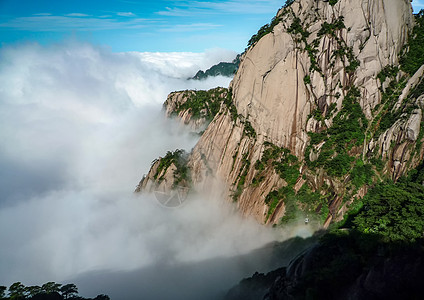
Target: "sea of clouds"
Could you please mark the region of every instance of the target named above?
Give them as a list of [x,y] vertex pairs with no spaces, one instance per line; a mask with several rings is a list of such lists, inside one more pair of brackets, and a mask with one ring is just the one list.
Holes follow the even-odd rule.
[[[241,219],[230,205],[218,200],[212,201],[200,196],[188,200],[179,209],[167,209],[158,204],[153,195],[134,195],[133,191],[143,174],[147,172],[153,159],[177,148],[191,150],[198,138],[174,122],[163,117],[161,106],[170,91],[188,89],[206,89],[218,86],[227,87],[231,78],[217,77],[202,81],[186,80],[198,71],[221,61],[231,61],[235,56],[235,52],[217,49],[199,53],[113,53],[105,48],[75,41],[68,41],[53,45],[24,44],[0,47],[0,285],[8,285],[19,280],[26,285],[41,284],[48,281],[65,282],[71,280],[79,284],[88,297],[103,293],[119,298],[126,291],[126,299],[174,298],[180,291],[196,291],[180,296],[197,298],[205,291],[227,288],[265,263],[240,262],[235,259],[212,264],[206,263],[218,257],[233,257],[243,254],[281,238],[282,234],[259,225],[251,220]],[[199,280],[205,285],[191,286]],[[207,280],[201,280],[201,276],[209,276]],[[186,266],[195,265],[196,270]]]

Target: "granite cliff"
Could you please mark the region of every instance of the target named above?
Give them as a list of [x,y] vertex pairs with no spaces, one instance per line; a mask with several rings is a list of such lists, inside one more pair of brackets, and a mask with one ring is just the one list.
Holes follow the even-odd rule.
[[259,222],[269,224],[285,223],[299,216],[317,219],[325,226],[341,218],[354,202],[365,195],[369,187],[384,179],[396,180],[421,162],[423,157],[422,137],[423,133],[422,111],[423,107],[422,82],[424,67],[406,68],[408,50],[415,22],[409,0],[340,0],[336,1],[296,0],[288,3],[280,9],[271,23],[262,28],[249,42],[249,47],[242,56],[239,68],[228,89],[220,89],[213,92],[213,101],[200,108],[188,105],[182,106],[193,92],[188,91],[172,93],[165,104],[166,115],[176,115],[185,123],[197,129],[207,125],[198,143],[181,165],[187,180],[178,180],[181,170],[174,164],[162,164],[161,174],[157,174],[161,159],[155,162],[146,177],[140,182],[138,190],[152,191],[160,185],[160,190],[170,190],[178,185],[187,188],[205,190],[225,184],[224,197],[235,202],[243,215],[254,216]]

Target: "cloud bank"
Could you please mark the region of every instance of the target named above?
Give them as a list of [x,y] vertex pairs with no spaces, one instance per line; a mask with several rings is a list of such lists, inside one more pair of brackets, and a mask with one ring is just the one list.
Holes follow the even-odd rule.
[[[227,86],[230,79],[222,77],[202,82],[186,81],[186,77],[191,76],[200,68],[205,67],[201,60],[207,54],[181,53],[162,54],[148,53],[122,53],[116,54],[86,44],[70,43],[43,48],[37,44],[3,48],[0,53],[0,137],[2,141],[0,151],[1,177],[6,179],[0,183],[2,194],[0,205],[14,201],[22,195],[26,196],[33,191],[37,194],[80,180],[83,176],[80,171],[85,168],[85,161],[93,159],[87,155],[103,157],[112,151],[140,151],[140,157],[144,157],[143,150],[150,153],[150,160],[163,151],[175,148],[181,140],[174,132],[169,132],[167,121],[160,120],[160,108],[168,93],[173,90],[192,88],[210,88],[217,85]],[[139,172],[149,166],[141,163],[139,158],[131,172]],[[120,144],[129,143],[128,147],[113,150]],[[215,55],[215,60],[219,60],[219,55]],[[165,142],[155,140],[162,138]],[[131,185],[136,183],[133,178]],[[167,145],[166,141],[173,142]]]
[[[147,172],[153,159],[169,150],[178,148],[191,149],[198,139],[172,121],[163,117],[160,107],[170,91],[190,88],[205,89],[217,86],[228,86],[230,78],[218,77],[203,81],[186,80],[196,72],[222,60],[228,60],[232,53],[215,49],[205,53],[115,53],[87,44],[72,41],[47,47],[36,44],[0,48],[0,205],[0,239],[2,244],[0,254],[0,285],[9,285],[17,280],[29,285],[53,281],[60,282],[72,280],[91,283],[83,290],[93,296],[100,293],[113,294],[117,291],[97,289],[93,273],[106,275],[105,271],[140,275],[131,279],[132,286],[140,286],[139,278],[151,281],[160,277],[159,270],[177,274],[181,264],[204,262],[219,256],[228,257],[242,254],[277,239],[280,234],[238,217],[233,208],[217,200],[206,199],[201,195],[189,200],[179,209],[171,210],[159,206],[152,195],[136,195],[132,193],[143,172]],[[232,273],[235,279],[251,273],[234,272],[234,265],[225,263],[215,277]],[[152,289],[161,289],[158,283],[127,297],[139,299],[141,292],[147,299],[156,297]],[[191,290],[190,283],[194,278],[188,276],[175,290]],[[196,274],[210,274],[208,270],[199,268]]]

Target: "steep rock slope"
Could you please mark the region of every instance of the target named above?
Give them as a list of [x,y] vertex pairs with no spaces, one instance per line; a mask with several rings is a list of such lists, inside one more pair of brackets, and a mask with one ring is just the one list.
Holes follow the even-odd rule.
[[422,160],[422,103],[420,95],[414,93],[422,78],[422,68],[414,75],[399,70],[399,58],[414,22],[411,5],[408,0],[345,0],[333,1],[297,0],[280,10],[267,29],[268,34],[256,38],[251,46],[242,57],[239,69],[219,110],[189,157],[187,165],[191,172],[192,186],[200,190],[223,184],[228,187],[224,196],[236,202],[243,215],[252,215],[261,223],[285,222],[300,215],[309,217],[319,215],[326,226],[333,220],[341,217],[355,197],[363,197],[369,185],[387,177],[395,180],[410,168],[415,166]]

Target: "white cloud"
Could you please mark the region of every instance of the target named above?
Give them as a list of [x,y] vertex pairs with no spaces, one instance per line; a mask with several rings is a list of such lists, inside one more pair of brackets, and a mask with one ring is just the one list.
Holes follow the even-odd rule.
[[186,32],[199,31],[210,30],[218,28],[222,26],[223,25],[208,23],[195,23],[191,24],[178,24],[163,28],[159,31],[166,32]]
[[[154,210],[155,204],[148,199],[134,199],[131,194],[143,172],[147,172],[153,159],[167,151],[182,147],[190,150],[195,141],[192,136],[162,116],[161,107],[169,92],[188,88],[211,88],[217,84],[227,86],[230,79],[221,77],[207,82],[186,81],[186,77],[195,73],[208,55],[204,53],[114,53],[86,44],[70,42],[48,47],[32,44],[1,48],[0,54],[0,137],[2,144],[0,151],[0,177],[9,179],[1,183],[0,224],[0,240],[9,244],[0,255],[0,265],[9,267],[0,270],[0,281],[46,279],[50,275],[59,278],[93,268],[140,266],[140,261],[147,262],[142,256],[144,239],[133,237],[131,232],[140,226],[148,226],[153,215],[162,213],[145,214],[145,209]],[[114,219],[122,219],[114,234],[102,228],[108,224],[107,215]],[[103,257],[92,254],[108,241],[115,246]],[[134,224],[125,224],[126,214],[133,214]],[[218,51],[213,51],[216,64],[220,59]],[[149,231],[140,227],[140,234],[150,235]],[[139,213],[142,225],[136,220]],[[125,240],[124,232],[130,240]]]
[[135,15],[134,13],[130,12],[118,12],[117,14],[118,16],[129,17],[134,17]]
[[[174,273],[178,264],[196,261],[196,265],[218,256],[239,255],[276,239],[276,233],[249,220],[242,220],[228,204],[199,195],[187,201],[180,209],[170,210],[163,208],[149,195],[134,196],[132,192],[143,174],[147,172],[153,159],[177,148],[191,149],[197,139],[171,120],[165,119],[160,109],[169,91],[191,88],[210,88],[218,85],[227,86],[230,79],[222,77],[200,82],[185,80],[199,69],[227,59],[234,53],[217,49],[204,53],[114,53],[86,44],[71,41],[66,43],[45,47],[34,44],[0,48],[0,178],[6,179],[0,182],[0,239],[2,243],[0,254],[0,283],[8,285],[18,280],[27,285],[38,284],[53,280],[59,282],[71,280],[77,282],[83,272],[127,271],[141,268],[150,280],[161,277],[159,269],[148,269],[159,264],[166,264],[169,275]],[[230,263],[220,264],[220,272],[209,269],[198,270],[203,274],[214,274],[221,287],[228,287],[242,277],[250,274],[246,266],[252,264],[232,259]],[[186,273],[184,277],[178,276],[184,286],[172,286],[173,282],[156,284],[157,292],[166,292],[171,299],[174,292],[189,289],[196,277]],[[133,287],[153,288],[134,276]],[[222,282],[221,274],[231,275],[230,281]],[[88,276],[83,282],[96,281],[94,274]],[[97,285],[91,285],[87,291],[92,293]],[[110,293],[108,289],[96,293]]]
[[[223,61],[228,62],[233,60],[237,54],[235,51],[217,48],[215,49],[209,49],[202,53],[182,52],[168,52],[164,53],[158,52],[132,52],[132,54],[139,57],[144,62],[149,65],[149,67],[165,76],[180,78],[187,78],[191,77],[199,70],[204,70],[219,62]],[[218,78],[211,78],[212,81],[222,79]],[[216,85],[223,85],[219,82],[216,82]]]
[[243,14],[260,14],[276,12],[276,9],[282,6],[283,2],[276,0],[260,0],[252,1],[232,0],[227,1],[221,1],[217,2],[211,1],[172,1],[175,7],[166,7],[165,10],[156,12],[160,15],[171,16],[195,16],[201,14],[218,14],[222,13]]
[[208,12],[206,11],[194,8],[189,9],[179,8],[173,7],[175,8],[166,7],[165,10],[161,11],[158,11],[157,14],[165,16],[174,16],[183,17],[197,15],[201,13]]
[[19,17],[0,23],[0,28],[5,28],[9,29],[30,31],[39,32],[57,32],[75,30],[87,31],[88,30],[93,31],[119,29],[138,29],[146,26],[156,21],[146,19],[134,18],[124,21],[117,20],[112,17],[108,16],[95,17],[77,13],[74,13],[63,16],[51,15],[35,15],[28,17]]
[[[229,57],[228,52],[214,50],[211,55],[188,53],[124,53],[114,54],[104,49],[91,47],[91,45],[70,42],[65,45],[58,45],[47,48],[35,44],[2,49],[0,63],[0,99],[1,103],[0,136],[3,142],[0,151],[2,158],[1,162],[9,167],[0,168],[2,177],[13,178],[3,173],[8,170],[22,181],[19,189],[2,180],[3,201],[8,199],[3,195],[7,192],[13,200],[20,194],[30,194],[33,190],[40,192],[50,188],[52,182],[56,185],[67,184],[68,174],[74,172],[68,169],[80,158],[78,145],[90,142],[98,127],[106,129],[132,117],[145,107],[155,107],[158,111],[170,91],[190,88],[210,88],[217,85],[226,86],[229,82],[228,78],[215,78],[205,82],[186,81],[185,79],[194,75],[199,68],[219,62],[220,57]],[[140,176],[139,172],[148,168],[151,160],[157,155],[177,146],[173,145],[156,149],[147,163],[134,170],[135,174],[129,183],[132,188]],[[52,176],[49,182],[49,172],[56,175]],[[168,137],[170,141],[176,139]]]
[[36,16],[49,16],[53,14],[50,13],[37,13],[32,15]]
[[250,14],[271,13],[275,12],[283,5],[282,1],[276,0],[264,0],[248,1],[248,2],[241,0],[229,0],[231,1],[217,2],[209,2],[193,1],[194,5],[195,5],[201,8],[206,8],[214,10],[226,12],[231,13]]
[[86,17],[90,16],[90,15],[82,13],[68,13],[70,14],[65,14],[65,16],[72,17]]

